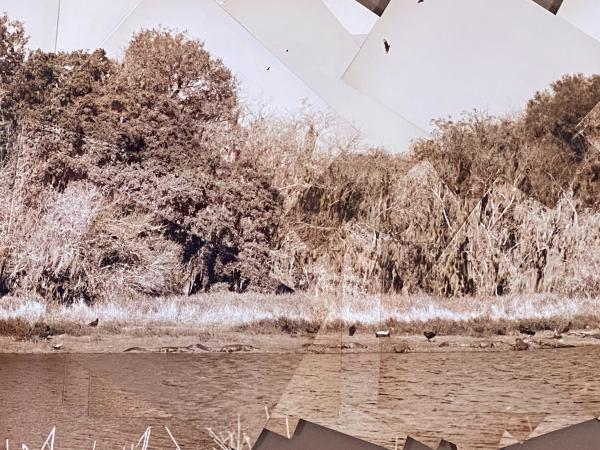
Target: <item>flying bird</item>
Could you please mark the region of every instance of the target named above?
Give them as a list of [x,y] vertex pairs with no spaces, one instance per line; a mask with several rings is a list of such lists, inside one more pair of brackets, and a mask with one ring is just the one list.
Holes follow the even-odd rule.
[[88,326],[92,327],[96,327],[98,326],[99,320],[97,317],[96,319],[88,324]]
[[270,66],[269,65],[266,69],[268,72],[270,70]]
[[530,336],[534,336],[536,333],[535,331],[528,327],[521,324],[518,328],[520,333],[523,334]]
[[423,333],[426,338],[430,343],[431,341],[431,340],[437,336],[437,331],[435,330],[433,331],[426,331]]
[[387,40],[385,39],[383,39],[383,42],[386,55],[387,54],[389,53],[391,47]]
[[358,328],[354,325],[351,325],[349,328],[349,336],[354,336],[355,332],[356,334],[357,329]]
[[418,0],[417,4],[418,3],[422,3],[425,1],[423,0]]

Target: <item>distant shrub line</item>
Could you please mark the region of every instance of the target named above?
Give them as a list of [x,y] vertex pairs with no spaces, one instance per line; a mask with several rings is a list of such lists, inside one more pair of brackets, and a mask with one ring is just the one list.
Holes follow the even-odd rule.
[[355,142],[336,135],[326,118],[308,115],[290,120],[246,116],[238,101],[236,80],[220,60],[212,58],[199,42],[166,30],[143,31],[134,36],[120,63],[109,59],[103,51],[62,53],[28,52],[22,25],[1,17],[0,32],[5,45],[0,48],[0,228],[0,292],[14,295],[34,294],[51,301],[69,303],[83,299],[89,303],[115,296],[126,298],[194,293],[211,290],[285,292],[284,286],[319,294],[423,293],[444,296],[547,292],[569,295],[595,295],[600,285],[600,154],[594,146],[599,141],[600,117],[592,110],[600,101],[600,76],[567,76],[533,97],[520,117],[498,119],[475,111],[457,120],[439,120],[431,137],[415,142],[409,152],[393,155],[377,149],[355,153]]

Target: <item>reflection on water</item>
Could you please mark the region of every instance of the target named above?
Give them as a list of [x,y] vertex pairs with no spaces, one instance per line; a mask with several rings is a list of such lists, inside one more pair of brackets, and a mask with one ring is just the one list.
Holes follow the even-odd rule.
[[206,427],[212,427],[217,430],[232,430],[240,413],[244,430],[255,439],[266,422],[264,406],[275,404],[302,356],[290,354],[277,359],[271,355],[165,355],[161,354],[71,355],[18,355],[0,354],[0,439],[20,444],[24,442],[39,448],[53,425],[57,427],[57,442],[62,449],[92,448],[93,440],[97,441],[96,450],[113,449],[136,443],[147,426],[153,426],[150,448],[174,448],[162,425],[168,426],[182,448],[210,448]]
[[0,440],[8,439],[16,445],[25,442],[35,447],[40,445],[52,426],[57,426],[59,448],[90,448],[95,439],[97,449],[120,448],[137,440],[147,426],[154,426],[151,442],[153,448],[173,448],[161,425],[168,425],[183,448],[211,448],[205,427],[210,426],[218,430],[231,429],[240,413],[245,431],[255,440],[266,421],[264,407],[269,406],[274,422],[285,416],[299,416],[390,448],[409,434],[431,444],[442,436],[459,444],[461,449],[496,449],[506,429],[516,438],[521,439],[600,415],[600,347],[529,352],[389,354],[353,354],[283,355],[270,354],[198,355],[0,355]]

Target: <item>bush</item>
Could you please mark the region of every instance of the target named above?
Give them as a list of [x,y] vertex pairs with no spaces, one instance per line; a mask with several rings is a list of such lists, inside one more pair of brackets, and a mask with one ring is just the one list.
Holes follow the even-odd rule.
[[[5,280],[11,290],[31,290],[66,303],[78,298],[95,299],[107,293],[107,279],[124,286],[123,291],[148,294],[193,293],[224,282],[239,290],[241,277],[244,289],[271,285],[268,247],[274,233],[281,201],[277,191],[272,188],[266,173],[250,160],[243,161],[230,157],[241,141],[236,83],[228,69],[218,60],[212,59],[201,44],[182,35],[159,30],[141,32],[134,37],[121,64],[108,60],[103,51],[63,53],[32,52],[2,87],[2,100],[7,118],[13,122],[11,165],[6,166],[6,183],[20,183],[21,190],[6,188],[4,202],[13,205],[8,222],[14,222],[3,249],[6,256]],[[32,258],[25,263],[10,242],[23,239],[36,247],[34,236],[52,235],[53,224],[36,222],[34,214],[47,214],[53,198],[69,195],[80,184],[97,190],[101,202],[86,220],[94,224],[95,238],[63,237],[78,248],[78,271],[68,270],[46,254],[38,266]],[[122,233],[107,235],[100,223],[109,229],[118,222]],[[87,209],[82,204],[68,213],[81,215]],[[114,214],[109,222],[102,219],[108,210]],[[110,207],[111,201],[124,206],[120,210]],[[131,242],[131,229],[135,224],[136,238]],[[69,246],[54,236],[64,250]],[[164,260],[157,254],[159,250],[167,252]]]
[[22,26],[2,16],[0,26],[3,42],[0,52],[0,100],[3,125],[0,178],[0,224],[2,228],[0,293],[31,293],[67,304],[82,299],[91,302],[112,296],[159,296],[206,291],[221,284],[238,293],[249,289],[272,292],[279,283],[316,293],[352,294],[421,292],[448,296],[543,292],[573,295],[594,295],[600,283],[596,268],[600,251],[600,155],[593,147],[600,116],[589,111],[600,101],[600,77],[567,76],[533,98],[519,117],[497,118],[475,111],[454,120],[438,120],[432,136],[415,142],[411,154],[393,155],[381,151],[355,152],[354,141],[337,139],[330,118],[308,114],[291,120],[241,116],[236,80],[222,62],[211,57],[200,42],[167,30],[150,30],[135,34],[121,63],[108,59],[103,51],[62,53],[26,52]]

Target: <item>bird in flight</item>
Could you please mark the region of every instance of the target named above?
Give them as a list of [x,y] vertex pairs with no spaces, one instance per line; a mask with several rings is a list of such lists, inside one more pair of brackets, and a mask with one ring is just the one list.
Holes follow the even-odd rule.
[[422,3],[425,1],[423,0],[418,0],[417,4],[418,3]]
[[270,70],[270,66],[269,65],[266,69],[268,72]]
[[385,39],[383,39],[383,42],[386,55],[387,54],[389,53],[391,47],[387,40]]

